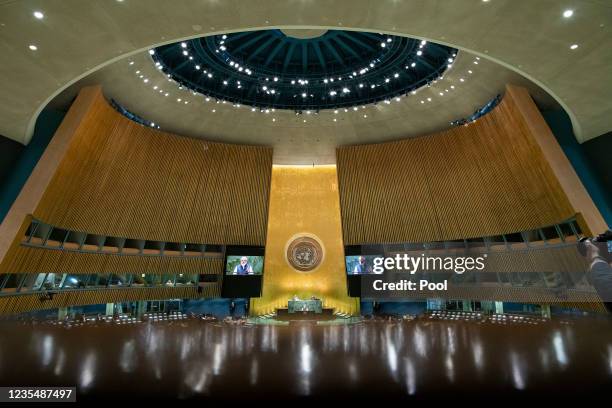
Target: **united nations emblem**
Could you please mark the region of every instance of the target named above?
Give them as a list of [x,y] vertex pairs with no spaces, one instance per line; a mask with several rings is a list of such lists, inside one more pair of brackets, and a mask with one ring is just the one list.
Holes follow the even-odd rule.
[[286,252],[286,259],[291,266],[298,271],[303,272],[309,272],[317,268],[320,264],[323,258],[323,248],[317,239],[309,236],[299,236],[289,241]]

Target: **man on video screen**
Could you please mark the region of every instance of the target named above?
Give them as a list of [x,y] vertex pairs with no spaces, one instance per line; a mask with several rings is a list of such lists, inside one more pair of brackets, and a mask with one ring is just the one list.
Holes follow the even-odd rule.
[[368,274],[372,273],[372,268],[371,266],[367,264],[365,256],[358,256],[358,261],[355,265],[353,269],[353,274]]
[[245,275],[254,274],[253,269],[246,256],[242,256],[244,257],[241,257],[240,262],[234,269],[233,274],[236,275]]

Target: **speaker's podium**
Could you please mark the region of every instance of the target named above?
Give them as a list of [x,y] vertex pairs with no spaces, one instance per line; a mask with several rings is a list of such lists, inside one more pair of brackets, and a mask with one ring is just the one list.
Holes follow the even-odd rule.
[[295,297],[287,301],[289,302],[286,309],[277,309],[276,318],[280,320],[330,320],[334,318],[333,309],[329,309],[323,308],[323,304],[321,300],[313,297],[309,299],[300,299]]

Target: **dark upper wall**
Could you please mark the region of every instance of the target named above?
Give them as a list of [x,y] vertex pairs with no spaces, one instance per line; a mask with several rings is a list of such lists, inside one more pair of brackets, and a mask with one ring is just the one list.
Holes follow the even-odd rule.
[[0,190],[4,184],[6,180],[10,175],[17,160],[24,149],[24,146],[19,143],[7,138],[3,136],[0,136]]
[[576,140],[569,117],[563,110],[543,111],[543,116],[585,187],[608,225],[612,226],[612,132],[580,144]]
[[34,133],[31,141],[26,147],[20,144],[0,136],[0,222],[3,220],[46,148],[58,127],[65,116],[66,112],[57,110],[46,109],[42,111],[37,120]]
[[[602,184],[609,208],[612,207],[612,131],[599,137],[589,140],[581,145],[593,168],[599,177]],[[609,219],[607,223],[611,223]]]

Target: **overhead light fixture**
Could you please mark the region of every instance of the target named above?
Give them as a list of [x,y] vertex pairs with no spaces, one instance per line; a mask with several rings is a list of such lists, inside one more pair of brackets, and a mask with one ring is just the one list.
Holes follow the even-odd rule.
[[569,9],[568,9],[563,12],[563,17],[568,18],[572,17],[574,12],[573,10]]
[[578,44],[572,44],[570,47],[571,50],[574,50],[578,48]]
[[33,14],[34,17],[38,19],[39,19],[39,20],[44,18],[44,14],[42,12],[38,11],[34,11]]
[[29,44],[29,49],[33,51],[36,51],[38,49],[36,45],[31,44],[30,46]]

